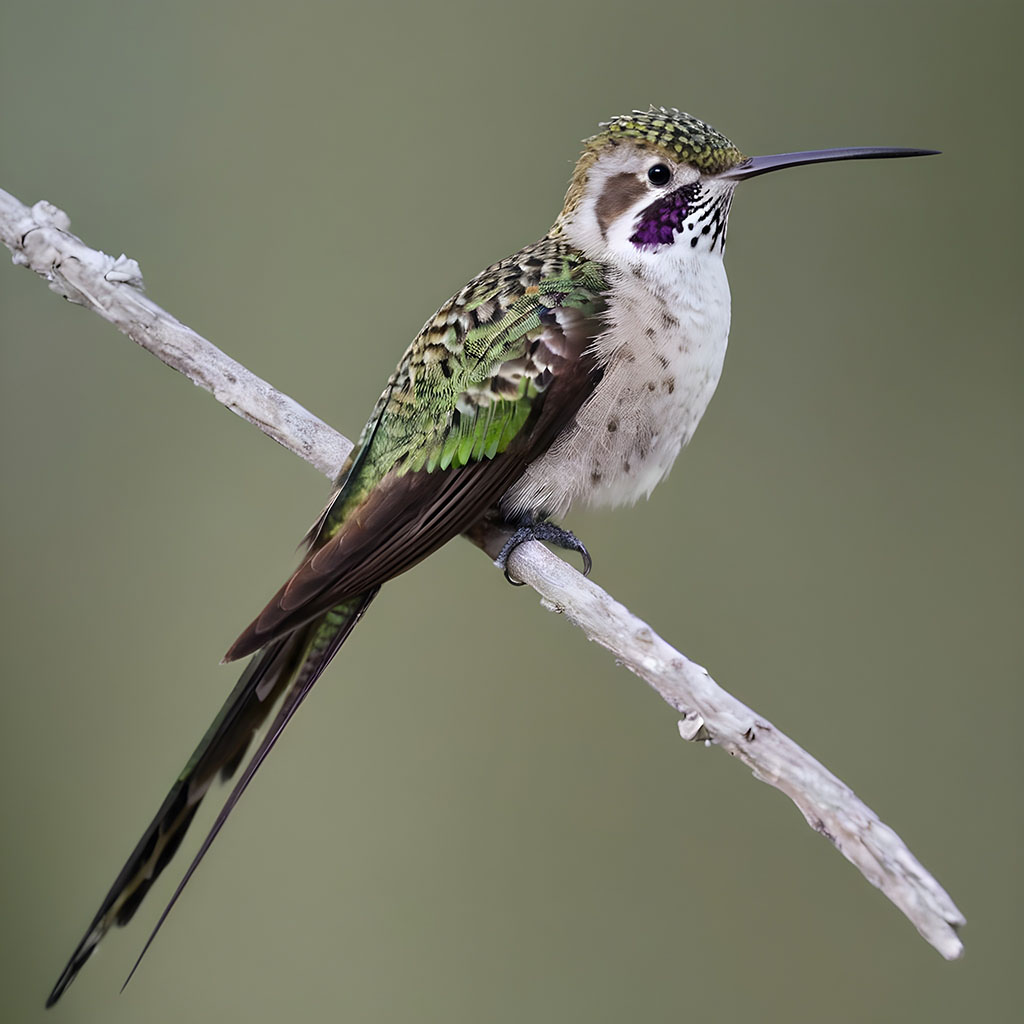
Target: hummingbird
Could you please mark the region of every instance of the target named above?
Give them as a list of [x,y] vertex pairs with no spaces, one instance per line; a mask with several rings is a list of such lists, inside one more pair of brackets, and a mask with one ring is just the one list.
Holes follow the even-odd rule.
[[51,992],[46,1006],[56,1003],[110,928],[127,924],[177,849],[212,783],[233,778],[258,733],[265,731],[146,942],[132,973],[267,754],[383,584],[485,519],[506,524],[512,531],[497,560],[511,582],[506,560],[516,545],[536,538],[579,553],[588,572],[592,562],[584,543],[558,524],[575,503],[617,507],[650,495],[694,432],[721,378],[730,325],[730,292],[723,261],[730,207],[738,183],[779,169],[827,161],[928,155],[936,151],[904,148],[847,148],[747,157],[727,138],[702,120],[674,109],[652,108],[612,118],[585,142],[556,221],[544,237],[479,273],[426,321],[393,372],[337,479],[329,503],[308,533],[300,565],[227,651],[225,662],[250,657],[246,668],[121,870]]

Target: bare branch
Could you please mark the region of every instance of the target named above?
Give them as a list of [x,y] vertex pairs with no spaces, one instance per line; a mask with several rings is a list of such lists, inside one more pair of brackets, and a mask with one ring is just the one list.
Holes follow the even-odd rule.
[[37,202],[31,209],[0,189],[0,237],[13,254],[14,262],[31,269],[48,281],[50,288],[70,301],[92,309],[141,346],[209,392],[224,405],[333,479],[352,446],[347,439],[149,300],[142,291],[142,277],[137,263],[123,255],[116,259],[87,246],[67,231],[70,222],[66,214],[46,201]]
[[[956,931],[966,920],[936,880],[919,863],[896,834],[839,779],[770,723],[719,687],[705,669],[687,659],[609,595],[537,542],[520,545],[510,557],[510,573],[536,589],[546,607],[567,617],[657,691],[683,717],[679,724],[683,739],[708,739],[749,765],[755,777],[781,790],[797,805],[812,828],[822,834],[908,917],[924,938],[948,960],[961,956],[963,948]],[[0,237],[14,255],[14,262],[32,269],[63,297],[91,308],[147,350],[212,393],[215,398],[330,477],[334,478],[352,446],[349,441],[143,296],[139,265],[123,256],[116,260],[88,247],[68,231],[68,216],[44,201],[30,209],[0,189]],[[483,525],[471,537],[493,558],[506,537],[500,529]]]

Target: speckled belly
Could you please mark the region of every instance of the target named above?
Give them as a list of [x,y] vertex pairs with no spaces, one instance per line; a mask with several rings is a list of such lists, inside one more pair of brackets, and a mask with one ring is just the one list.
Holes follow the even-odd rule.
[[576,500],[600,507],[627,504],[647,496],[670,469],[682,446],[689,441],[718,384],[727,345],[729,325],[729,291],[723,268],[720,275],[653,291],[635,285],[610,303],[609,328],[596,342],[597,352],[607,365],[599,386],[549,450],[528,466],[524,475],[505,496],[501,505],[508,516],[531,512],[560,518]]

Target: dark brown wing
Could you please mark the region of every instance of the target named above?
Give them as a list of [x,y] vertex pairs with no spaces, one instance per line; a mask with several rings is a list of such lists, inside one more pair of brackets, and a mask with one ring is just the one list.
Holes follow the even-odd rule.
[[[544,369],[537,379],[541,387],[531,395],[529,411],[505,448],[487,458],[487,451],[457,467],[406,470],[407,462],[394,464],[370,489],[345,511],[337,529],[327,537],[323,531],[299,567],[227,653],[226,660],[241,658],[294,629],[346,598],[370,589],[403,572],[473,524],[500,499],[531,461],[547,450],[593,390],[602,373],[592,353],[590,344],[602,325],[597,315],[573,308],[541,313],[539,337],[530,343],[535,353],[545,352]],[[520,355],[495,369],[496,381],[505,366],[520,372]],[[344,488],[336,503],[345,503]],[[444,436],[435,443],[444,449]]]

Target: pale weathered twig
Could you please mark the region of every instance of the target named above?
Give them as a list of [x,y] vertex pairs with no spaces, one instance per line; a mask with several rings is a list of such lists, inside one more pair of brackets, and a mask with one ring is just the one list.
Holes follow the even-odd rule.
[[148,299],[142,292],[142,277],[137,263],[123,255],[116,259],[90,248],[68,232],[68,216],[44,200],[28,209],[14,197],[0,189],[0,237],[14,255],[14,263],[28,266],[46,279],[52,289],[70,301],[87,306],[148,351],[214,395],[217,400],[329,476],[334,476],[352,445],[345,438]]
[[[922,936],[949,960],[963,953],[956,930],[965,920],[948,895],[892,831],[844,784],[775,727],[716,685],[705,669],[688,660],[610,596],[540,544],[532,543],[519,546],[510,557],[509,572],[538,591],[545,606],[566,616],[656,690],[681,715],[680,732],[686,740],[707,737],[747,764],[758,778],[780,789],[798,806],[811,826],[826,837],[913,922]],[[171,316],[142,294],[138,264],[122,256],[116,260],[89,248],[68,232],[68,217],[45,201],[30,209],[0,189],[0,237],[14,255],[14,261],[42,275],[56,292],[99,313],[139,344],[210,392],[220,401],[333,479],[352,443]],[[471,538],[494,558],[505,536],[499,529],[481,526]]]

